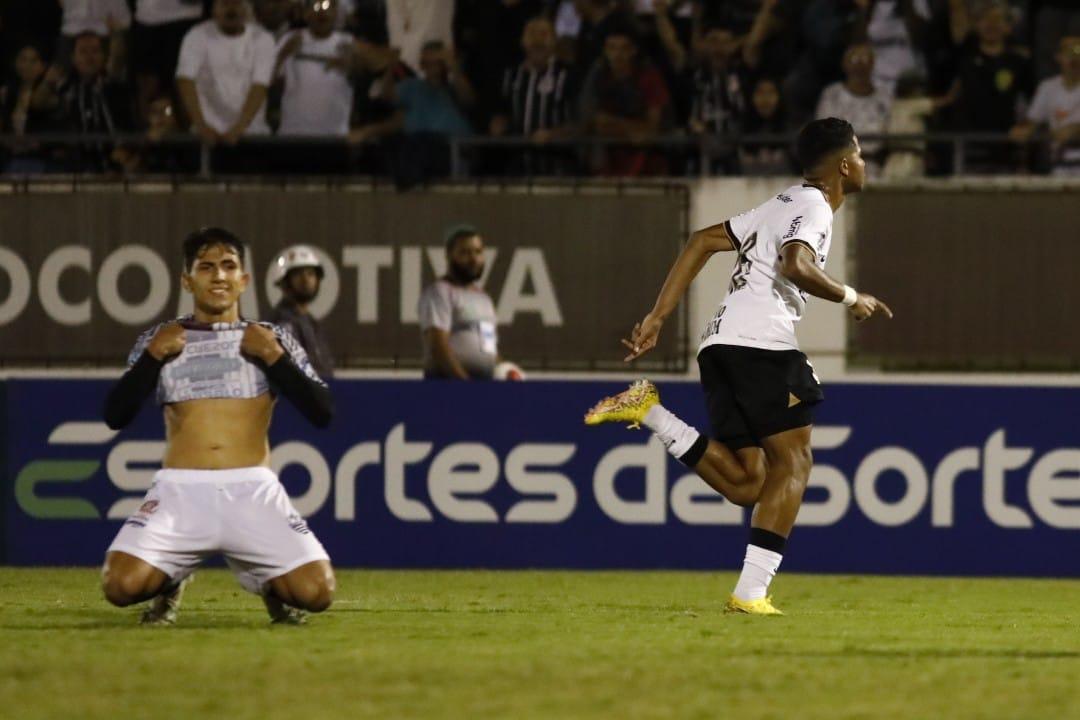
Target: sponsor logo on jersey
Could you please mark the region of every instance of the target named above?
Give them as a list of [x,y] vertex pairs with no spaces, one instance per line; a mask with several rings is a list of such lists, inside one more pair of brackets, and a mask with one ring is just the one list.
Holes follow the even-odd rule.
[[782,240],[793,238],[801,226],[802,217],[801,215],[795,217],[792,221],[786,234],[782,238]]

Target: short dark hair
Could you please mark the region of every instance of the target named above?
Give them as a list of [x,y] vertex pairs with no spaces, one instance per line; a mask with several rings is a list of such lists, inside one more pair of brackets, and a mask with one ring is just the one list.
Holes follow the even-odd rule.
[[228,230],[218,227],[202,227],[188,235],[183,242],[184,267],[185,271],[189,271],[204,249],[210,246],[217,245],[225,246],[237,254],[242,266],[244,262],[244,248],[238,237]]
[[72,43],[74,44],[87,39],[97,40],[101,45],[103,49],[106,47],[107,41],[106,37],[92,31],[87,30],[77,34],[73,39]]
[[640,47],[640,42],[638,33],[633,25],[628,21],[620,18],[615,20],[606,31],[603,36],[604,43],[611,37],[626,37],[636,47]]
[[460,240],[478,235],[480,234],[477,228],[470,224],[459,224],[448,228],[445,234],[445,249],[448,254],[452,251]]
[[810,121],[800,130],[796,142],[796,155],[804,173],[812,171],[818,167],[822,161],[835,152],[854,147],[855,137],[854,129],[848,121],[839,118],[832,117]]

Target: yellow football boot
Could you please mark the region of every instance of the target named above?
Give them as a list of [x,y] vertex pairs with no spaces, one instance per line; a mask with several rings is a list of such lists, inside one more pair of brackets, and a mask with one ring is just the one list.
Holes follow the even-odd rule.
[[639,429],[649,409],[659,403],[659,393],[654,384],[645,378],[633,383],[627,390],[612,397],[604,398],[585,414],[584,421],[586,425],[596,425],[607,422],[628,422],[631,429]]
[[736,596],[731,595],[726,605],[726,611],[755,615],[782,615],[784,614],[771,603],[771,596],[748,601],[739,600]]

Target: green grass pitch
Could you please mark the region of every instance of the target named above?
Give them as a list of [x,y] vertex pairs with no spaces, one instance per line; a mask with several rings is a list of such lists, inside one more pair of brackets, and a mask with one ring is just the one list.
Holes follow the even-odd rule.
[[95,569],[0,569],[0,717],[24,720],[39,718],[260,718],[729,718],[829,718],[1034,718],[1045,720],[1080,717],[1080,581],[983,580],[780,575],[772,588],[784,618],[725,615],[722,603],[735,578],[729,573],[339,571],[337,603],[305,627],[269,627],[259,600],[241,591],[225,570],[201,570],[187,592],[179,623],[173,628],[138,628],[138,611],[109,608],[99,596]]

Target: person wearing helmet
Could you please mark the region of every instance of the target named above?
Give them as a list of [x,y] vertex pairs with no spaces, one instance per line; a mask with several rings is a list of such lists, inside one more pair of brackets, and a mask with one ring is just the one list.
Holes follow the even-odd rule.
[[273,269],[275,283],[282,291],[281,299],[271,312],[271,322],[286,328],[300,343],[308,355],[313,366],[321,378],[331,378],[333,374],[333,362],[328,342],[319,322],[310,312],[310,305],[318,295],[324,272],[321,261],[312,247],[304,245],[294,245],[283,250],[274,260]]

